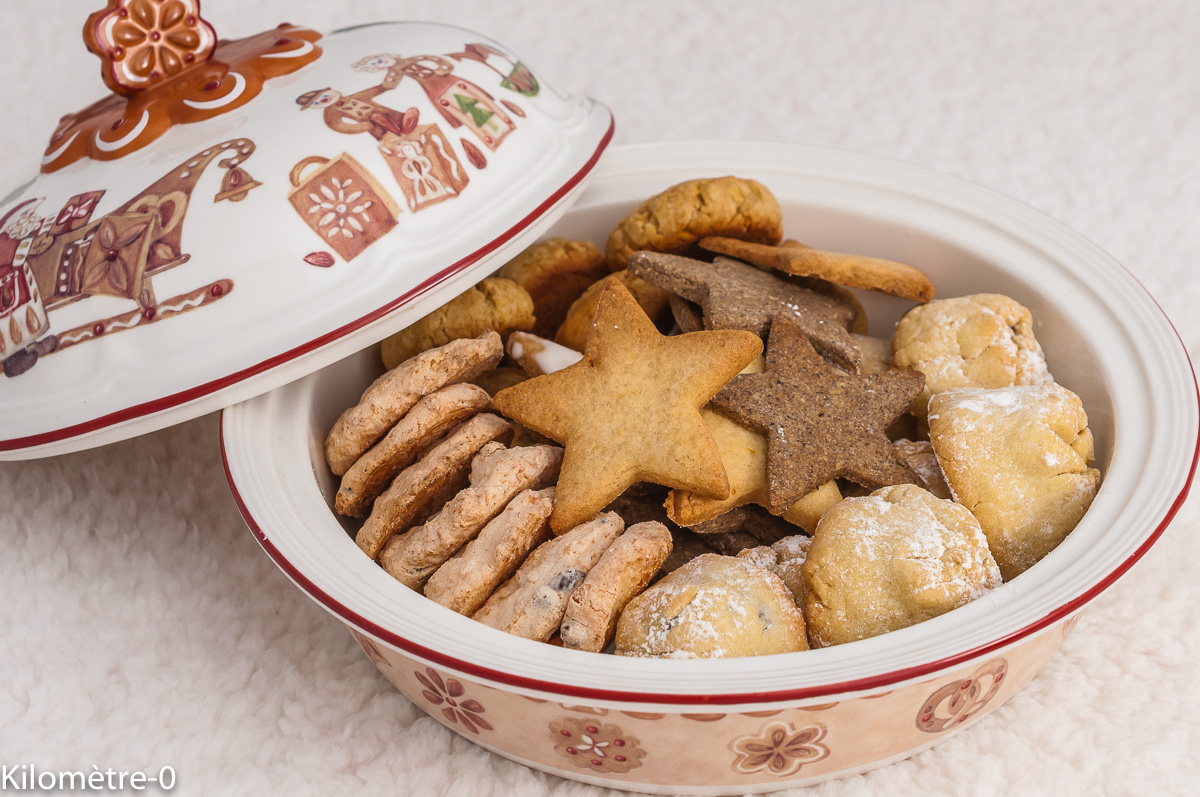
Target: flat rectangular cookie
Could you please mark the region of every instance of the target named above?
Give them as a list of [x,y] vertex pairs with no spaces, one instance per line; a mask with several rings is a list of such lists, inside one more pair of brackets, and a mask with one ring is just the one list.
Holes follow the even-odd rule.
[[609,548],[570,596],[560,628],[560,634],[565,647],[592,652],[601,652],[613,638],[621,611],[630,600],[644,590],[669,555],[672,545],[671,532],[664,524],[651,521],[629,527]]
[[411,464],[424,451],[454,427],[477,413],[490,408],[490,397],[481,387],[467,383],[459,383],[442,388],[420,399],[380,441],[358,459],[344,475],[335,498],[335,511],[345,516],[366,518],[374,500],[403,469]]

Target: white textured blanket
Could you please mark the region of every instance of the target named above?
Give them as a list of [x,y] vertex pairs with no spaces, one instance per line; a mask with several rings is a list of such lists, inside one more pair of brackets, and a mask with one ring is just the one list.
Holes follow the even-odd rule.
[[[764,139],[840,147],[898,158],[961,176],[1017,197],[1075,228],[1125,263],[1159,300],[1193,355],[1200,350],[1200,8],[1189,0],[1148,3],[1036,2],[864,2],[518,3],[295,0],[204,0],[204,12],[224,37],[238,37],[287,21],[324,29],[375,19],[414,18],[453,22],[486,33],[518,52],[548,81],[598,97],[616,112],[616,144],[690,138]],[[456,737],[401,697],[362,655],[341,625],[292,586],[259,549],[237,514],[222,473],[215,415],[146,437],[75,455],[0,468],[0,766],[51,769],[175,770],[180,794],[255,794],[584,795],[604,791],[530,771]],[[1194,795],[1200,772],[1200,598],[1200,502],[1193,498],[1145,560],[1089,608],[1057,657],[1019,695],[969,731],[903,763],[810,790],[813,795]],[[96,100],[103,92],[96,61],[79,42],[83,18],[103,0],[5,0],[0,6],[0,75],[8,85],[0,135],[2,194],[31,175],[59,116]]]

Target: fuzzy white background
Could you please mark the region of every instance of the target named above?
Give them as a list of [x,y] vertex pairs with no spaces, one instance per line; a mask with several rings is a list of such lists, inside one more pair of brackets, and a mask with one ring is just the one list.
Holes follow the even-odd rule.
[[[204,12],[225,38],[247,35],[285,20],[326,30],[360,21],[409,18],[449,21],[483,32],[520,54],[548,82],[592,95],[611,106],[618,120],[615,144],[698,138],[760,139],[839,147],[902,159],[972,180],[1021,199],[1085,234],[1133,270],[1172,318],[1195,360],[1200,340],[1200,3],[1175,2],[754,2],[337,2],[327,0],[204,0]],[[0,764],[59,768],[176,769],[179,794],[599,795],[605,791],[534,772],[477,748],[424,715],[379,676],[340,624],[300,593],[263,555],[238,516],[222,475],[215,415],[140,439],[55,459],[0,466]],[[1194,497],[1145,560],[1090,607],[1060,653],[1022,693],[967,732],[903,763],[808,790],[811,795],[1194,795],[1200,772],[1200,510]],[[96,61],[79,40],[83,18],[103,0],[4,0],[0,7],[0,75],[5,83],[0,139],[2,194],[31,175],[58,116],[92,102],[103,90]]]

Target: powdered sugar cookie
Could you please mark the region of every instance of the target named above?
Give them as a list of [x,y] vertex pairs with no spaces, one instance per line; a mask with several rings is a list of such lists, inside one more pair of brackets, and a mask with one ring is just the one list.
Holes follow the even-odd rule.
[[868,497],[845,499],[822,517],[802,569],[806,588],[805,613],[813,646],[822,647],[868,638],[919,623],[963,605],[1003,583],[978,522],[964,507],[941,499],[914,485],[897,485],[877,490]]
[[792,593],[798,606],[803,607],[805,603],[806,593],[803,576],[803,567],[812,543],[812,537],[805,535],[794,535],[776,542],[771,546],[778,560],[772,571],[779,577]]
[[743,550],[737,556],[772,572],[780,578],[798,606],[803,607],[806,594],[803,581],[803,565],[813,538],[800,534],[786,537],[769,546],[765,545]]
[[770,546],[762,545],[751,548],[746,548],[736,554],[736,558],[743,559],[753,564],[758,567],[769,570],[773,570],[778,561],[776,553]]
[[1047,369],[1042,350],[1033,333],[1033,320],[1028,310],[1013,299],[999,294],[977,294],[934,301],[913,308],[898,322],[891,344],[893,364],[897,367],[918,370],[926,375],[925,387],[914,401],[910,411],[920,419],[926,418],[929,398],[942,391],[960,387],[1000,388],[1015,385],[1040,385],[1053,381]]
[[672,543],[670,531],[662,523],[644,522],[630,527],[614,542],[588,574],[581,585],[571,594],[559,631],[565,647],[594,652],[602,651],[614,635],[618,618],[629,600],[644,590],[670,553]]
[[617,655],[662,658],[693,658],[746,656],[807,650],[804,618],[786,588],[776,575],[743,559],[707,553],[690,561],[629,602],[618,623],[615,643]]
[[1094,454],[1094,443],[1080,399],[1066,388],[1054,384],[1037,386],[1017,386],[993,390],[962,388],[939,393],[931,399],[929,420],[932,445],[953,496],[977,517],[1006,581],[1017,576],[1056,547],[1082,518],[1099,488],[1100,472],[1088,466]]

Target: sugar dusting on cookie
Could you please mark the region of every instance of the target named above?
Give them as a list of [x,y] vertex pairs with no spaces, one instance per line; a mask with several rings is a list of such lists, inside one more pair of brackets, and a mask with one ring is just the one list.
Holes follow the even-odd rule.
[[618,655],[677,658],[744,656],[795,651],[807,648],[803,617],[793,601],[789,590],[777,576],[745,559],[707,553],[685,564],[629,603],[618,624],[615,649]]
[[924,417],[930,397],[946,390],[962,387],[998,388],[1015,385],[1045,385],[1053,382],[1041,347],[1033,333],[1033,321],[1030,312],[1014,299],[998,294],[977,294],[933,301],[913,308],[898,323],[892,339],[892,361],[898,367],[919,370],[926,374],[926,387],[911,409],[916,416]]
[[1093,447],[1081,401],[1074,393],[1054,383],[1036,386],[1016,386],[996,389],[960,388],[934,395],[930,403],[930,438],[954,497],[977,516],[1005,579],[1013,579],[1056,547],[1085,513],[1099,485],[1100,472],[1088,464]]
[[963,508],[913,485],[896,485],[864,497],[847,499],[829,511],[818,526],[804,570],[809,631],[817,645],[824,646],[866,638],[921,622],[968,603],[1003,582],[977,521]]

